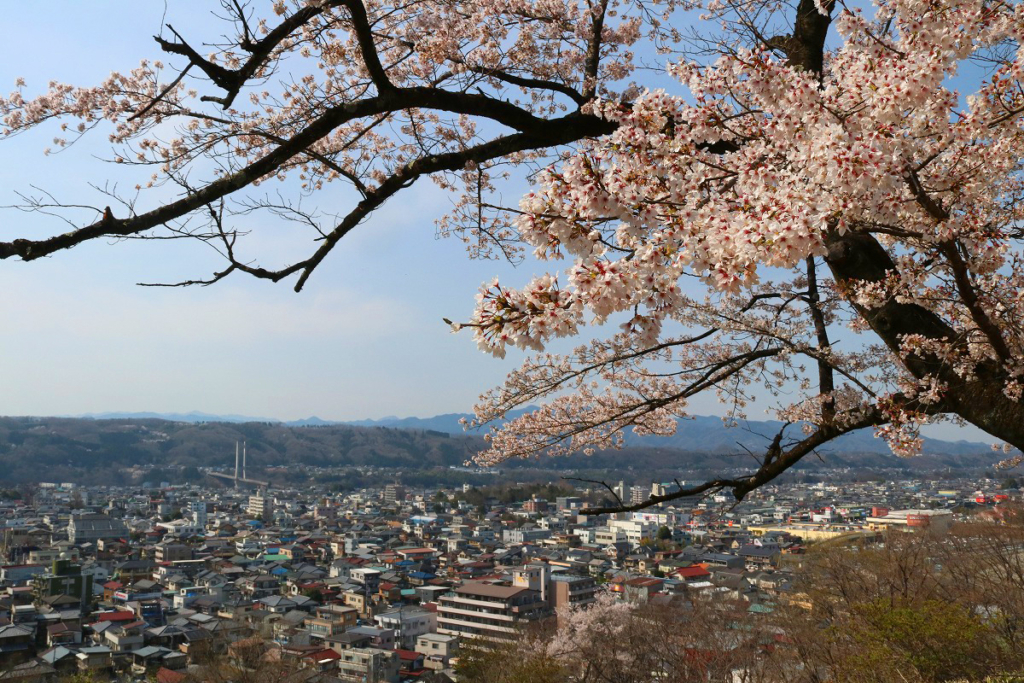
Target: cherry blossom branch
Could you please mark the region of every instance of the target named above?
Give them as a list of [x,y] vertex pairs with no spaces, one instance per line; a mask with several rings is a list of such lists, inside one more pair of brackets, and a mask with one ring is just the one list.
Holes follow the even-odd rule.
[[[266,63],[270,56],[292,33],[315,17],[331,7],[343,4],[363,5],[357,0],[343,3],[336,0],[327,0],[323,2],[311,3],[287,17],[276,27],[260,40],[254,42],[250,39],[248,30],[240,46],[250,53],[250,57],[236,70],[231,70],[202,57],[169,23],[167,27],[179,41],[174,43],[160,36],[153,36],[155,40],[165,52],[188,57],[190,66],[194,65],[204,72],[214,83],[226,92],[223,96],[204,96],[202,100],[220,103],[225,110],[229,108],[242,88]],[[354,19],[358,29],[359,23]],[[362,16],[365,20],[365,9]]]
[[782,448],[781,441],[785,428],[779,431],[768,448],[760,467],[750,474],[742,477],[712,479],[697,486],[684,488],[662,495],[652,495],[642,502],[629,505],[608,506],[581,510],[581,514],[597,515],[642,510],[659,504],[729,488],[737,502],[741,501],[751,492],[776,478],[821,446],[844,434],[863,428],[880,425],[888,421],[888,417],[880,411],[873,409],[862,415],[848,415],[836,423],[819,427],[814,433],[787,448]]
[[[416,87],[399,89],[363,100],[333,107],[272,151],[240,170],[212,182],[184,198],[131,218],[97,222],[63,234],[40,240],[17,239],[11,242],[0,242],[0,260],[16,256],[28,262],[102,236],[121,236],[137,234],[180,217],[241,189],[275,170],[294,156],[302,153],[337,127],[349,121],[412,107],[434,108],[448,112],[480,115],[517,129],[532,132],[509,136],[479,145],[470,151],[432,157],[414,162],[392,176],[386,186],[382,184],[373,196],[365,198],[350,214],[354,223],[338,226],[332,244],[410,179],[434,171],[459,168],[469,161],[478,161],[532,148],[553,146],[575,141],[582,135],[600,135],[612,129],[613,125],[594,116],[576,113],[551,121],[539,118],[514,105],[477,94],[447,92],[429,88]],[[256,276],[277,281],[311,264],[315,267],[328,251],[322,247],[305,262],[276,272],[258,268],[240,270]]]
[[957,241],[944,241],[939,246],[940,251],[946,258],[954,277],[955,282],[964,304],[970,313],[972,319],[988,340],[999,359],[1005,363],[1011,360],[1012,354],[1001,331],[982,306],[978,293],[971,280],[968,267],[959,251]]
[[144,117],[150,111],[178,86],[188,73],[193,65],[191,62],[163,89],[164,90],[141,109],[127,119],[128,122]]
[[822,424],[830,424],[835,417],[835,403],[832,397],[835,390],[835,384],[833,366],[824,359],[824,354],[828,354],[831,344],[829,340],[827,327],[821,305],[814,257],[807,257],[806,262],[808,285],[807,303],[814,327],[818,350],[821,355],[817,360],[819,393],[827,398],[822,402],[821,412]]
[[610,438],[631,426],[636,427],[649,417],[661,416],[665,411],[710,388],[720,386],[753,364],[783,353],[783,349],[775,347],[739,353],[697,369],[692,374],[697,375],[685,385],[668,390],[662,395],[637,397],[631,401],[618,397],[620,402],[593,400],[594,405],[590,415],[573,413],[570,418],[556,425],[547,422],[558,422],[556,417],[533,426],[538,417],[533,414],[524,415],[485,436],[491,444],[491,449],[477,455],[475,459],[484,464],[515,458],[535,457],[549,451],[566,452],[591,448],[595,445],[610,445]]
[[492,77],[507,83],[529,89],[537,89],[548,90],[565,95],[579,106],[585,105],[590,100],[570,86],[554,81],[542,79],[524,77],[509,73],[500,69],[478,66],[465,65],[466,69],[474,73]]

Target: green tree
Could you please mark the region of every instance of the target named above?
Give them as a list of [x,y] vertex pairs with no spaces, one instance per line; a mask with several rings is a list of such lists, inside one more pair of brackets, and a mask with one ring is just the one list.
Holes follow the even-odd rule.
[[[929,682],[960,680],[977,680],[995,671],[991,668],[998,662],[997,646],[992,633],[979,618],[962,606],[937,600],[927,600],[919,603],[899,602],[894,606],[889,600],[881,598],[855,606],[851,620],[832,630],[831,637],[856,644],[853,649],[842,661],[838,678],[856,680],[917,680]],[[884,679],[876,678],[880,673]]]

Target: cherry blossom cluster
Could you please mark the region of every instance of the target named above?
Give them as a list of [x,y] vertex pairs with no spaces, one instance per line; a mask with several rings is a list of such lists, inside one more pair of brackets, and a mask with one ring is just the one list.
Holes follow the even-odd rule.
[[[509,408],[553,396],[548,405],[496,431],[484,460],[614,446],[625,428],[672,430],[670,415],[684,415],[695,375],[720,371],[723,383],[712,386],[734,410],[745,402],[744,383],[759,382],[768,393],[781,382],[795,382],[805,393],[780,403],[777,416],[803,423],[810,434],[825,422],[838,427],[869,410],[882,410],[889,421],[877,431],[898,455],[910,455],[920,449],[919,427],[939,414],[946,387],[936,376],[912,376],[906,365],[923,357],[969,384],[982,364],[1002,363],[1006,398],[1020,400],[1024,352],[1024,277],[1018,241],[1024,210],[1020,151],[1024,137],[1024,11],[1017,5],[982,1],[885,0],[876,3],[874,17],[855,7],[836,6],[834,24],[843,42],[826,55],[822,74],[800,70],[767,46],[729,49],[713,63],[679,62],[669,68],[685,89],[677,94],[649,89],[630,101],[604,98],[593,109],[618,125],[614,133],[581,146],[571,157],[537,175],[536,188],[520,202],[516,228],[539,260],[566,260],[566,295],[574,301],[573,324],[602,323],[616,313],[630,317],[600,362],[548,357],[528,360],[500,389],[480,397],[478,420],[493,420]],[[803,288],[808,259],[822,264],[831,239],[851,233],[870,234],[887,249],[896,266],[881,279],[836,284],[819,277],[825,301],[812,302]],[[953,333],[940,338],[908,334],[892,345],[839,354],[814,331],[814,318],[833,335],[870,330],[867,315],[891,303],[920,305],[946,321]],[[749,309],[745,302],[765,289],[763,276],[790,272],[789,303]],[[994,65],[967,98],[949,86],[966,60],[983,55]],[[697,311],[680,286],[686,276],[700,278],[711,293],[712,307]],[[819,360],[840,380],[832,390],[822,390],[814,371]],[[709,16],[722,16],[735,6],[720,3],[705,6]],[[708,330],[711,337],[688,343],[684,331]],[[642,349],[673,348],[671,362]],[[720,365],[708,361],[708,346],[721,351]],[[489,327],[489,340],[503,341],[499,326]],[[684,344],[702,349],[695,355],[677,353]],[[760,349],[766,357],[748,363],[752,349]]]

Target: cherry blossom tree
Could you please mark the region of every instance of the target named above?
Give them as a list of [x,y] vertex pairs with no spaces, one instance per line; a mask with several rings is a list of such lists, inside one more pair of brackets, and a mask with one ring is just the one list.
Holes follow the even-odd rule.
[[[107,192],[114,209],[63,206],[49,195],[25,197],[24,209],[62,215],[73,228],[50,237],[1,242],[0,257],[30,261],[103,237],[166,237],[199,239],[223,253],[225,269],[175,285],[211,284],[238,273],[302,286],[344,237],[392,197],[428,176],[457,198],[438,230],[464,240],[472,257],[562,261],[564,267],[516,287],[495,281],[481,287],[474,314],[462,325],[485,351],[501,356],[510,345],[535,352],[503,385],[481,396],[475,424],[494,423],[519,406],[541,406],[493,431],[484,463],[618,446],[625,432],[669,434],[695,395],[715,391],[734,417],[742,417],[755,393],[775,392],[777,414],[792,427],[777,434],[748,475],[713,480],[671,496],[728,488],[739,500],[827,442],[855,429],[874,428],[900,456],[918,451],[920,425],[942,418],[975,425],[1014,448],[1024,445],[1020,212],[1024,8],[1002,0],[878,0],[869,8],[833,0],[428,0],[416,4],[370,0],[279,1],[270,6],[221,0],[227,38],[201,48],[169,23],[155,41],[166,62],[148,60],[91,88],[54,83],[40,95],[23,83],[0,103],[4,137],[57,125],[59,148],[99,128],[108,134],[116,162],[138,168],[139,183],[129,196]],[[292,263],[263,265],[246,250],[241,218],[259,210],[306,225],[312,238],[308,256]],[[548,342],[605,323],[612,333],[563,355],[545,352]],[[517,172],[529,176],[533,189],[514,207],[499,202],[501,182]],[[353,199],[337,215],[305,208],[341,185]],[[153,200],[160,186],[179,189],[172,201]],[[296,195],[265,190],[279,179]]]

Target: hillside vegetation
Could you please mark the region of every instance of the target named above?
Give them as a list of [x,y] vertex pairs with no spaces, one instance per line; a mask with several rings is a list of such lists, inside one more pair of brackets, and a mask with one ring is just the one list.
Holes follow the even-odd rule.
[[[64,481],[123,484],[139,479],[144,474],[131,468],[158,469],[147,481],[164,476],[173,481],[200,479],[199,468],[233,469],[236,443],[245,442],[250,477],[298,481],[297,465],[312,467],[377,467],[417,471],[463,465],[485,446],[479,435],[455,434],[429,429],[339,425],[294,426],[273,422],[180,422],[157,419],[104,419],[0,417],[0,482]],[[728,470],[739,471],[754,465],[753,454],[769,440],[748,430],[723,430],[720,421],[709,421],[706,430],[689,429],[688,438],[677,436],[667,443],[686,447],[658,448],[647,445],[627,446],[628,458],[621,451],[603,451],[590,456],[576,456],[507,463],[512,468],[574,469],[645,472],[649,477]],[[837,468],[898,468],[910,471],[983,468],[993,463],[991,452],[983,446],[934,442],[936,452],[910,459],[898,459],[886,453],[860,448],[853,442],[848,449],[805,459],[801,469]]]

